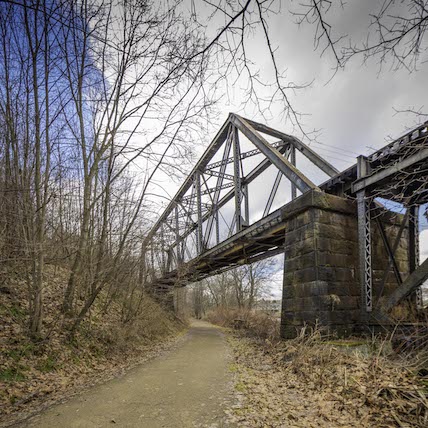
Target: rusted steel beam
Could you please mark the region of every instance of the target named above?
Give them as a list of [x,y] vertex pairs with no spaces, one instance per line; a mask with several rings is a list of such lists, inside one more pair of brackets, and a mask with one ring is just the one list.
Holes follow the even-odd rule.
[[395,290],[388,298],[384,303],[382,307],[383,311],[387,312],[399,303],[404,299],[409,296],[420,286],[428,279],[428,259],[427,259],[418,267],[403,281],[402,285]]
[[146,241],[150,240],[151,238],[156,232],[161,224],[171,213],[173,211],[177,201],[181,199],[191,187],[193,183],[193,176],[196,171],[203,171],[205,167],[216,153],[219,148],[224,142],[227,136],[230,124],[229,120],[225,122],[220,130],[217,134],[212,142],[196,165],[175,196],[153,227],[147,236]]
[[306,157],[315,165],[328,175],[329,177],[333,177],[340,172],[332,165],[315,152],[308,146],[299,140],[295,137],[281,132],[262,124],[246,119],[247,123],[249,123],[254,129],[258,131],[282,140],[294,146],[298,150]]
[[386,166],[382,168],[378,171],[370,175],[363,177],[352,184],[352,192],[357,192],[364,189],[369,188],[381,182],[384,182],[392,176],[406,169],[412,168],[416,164],[428,160],[428,149],[423,149],[410,156]]
[[318,187],[294,166],[262,137],[246,120],[236,115],[232,115],[231,120],[232,124],[236,126],[271,162],[274,165],[303,193],[309,190],[319,189]]
[[[226,158],[220,161],[211,163],[206,166],[205,170],[207,173],[213,169],[217,168],[221,166],[228,166],[226,165],[234,162],[234,158],[232,157],[226,157]],[[255,149],[245,152],[240,153],[240,160],[246,159],[250,157],[258,155],[262,153],[259,149]],[[281,140],[272,143],[271,146],[279,150],[284,146],[289,146],[289,143]]]

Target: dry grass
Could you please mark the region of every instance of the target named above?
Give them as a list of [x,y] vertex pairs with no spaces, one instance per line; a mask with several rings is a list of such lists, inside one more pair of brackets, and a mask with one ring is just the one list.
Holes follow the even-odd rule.
[[428,427],[428,377],[422,377],[414,356],[390,353],[391,348],[388,340],[373,340],[362,343],[347,341],[327,342],[321,339],[320,331],[316,330],[309,334],[303,334],[294,340],[273,343],[236,336],[237,332],[230,339],[236,362],[234,369],[239,373],[237,384],[240,405],[231,411],[232,419],[241,426],[256,427],[354,427]]
[[253,337],[264,340],[275,341],[279,339],[279,330],[280,324],[279,319],[260,311],[242,309],[236,308],[217,308],[207,313],[206,317],[208,321],[221,326],[230,328],[241,329]]

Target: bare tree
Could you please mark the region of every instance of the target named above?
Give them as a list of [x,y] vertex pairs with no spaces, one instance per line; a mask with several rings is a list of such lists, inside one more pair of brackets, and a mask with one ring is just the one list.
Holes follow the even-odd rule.
[[364,62],[372,58],[379,62],[380,67],[388,66],[393,70],[404,68],[411,72],[417,70],[419,65],[424,61],[424,54],[428,48],[427,34],[428,24],[428,2],[424,0],[405,0],[401,1],[391,0],[380,2],[373,2],[369,13],[371,20],[368,31],[360,34],[357,41],[345,34],[337,33],[336,27],[330,23],[329,14],[336,13],[339,8],[346,12],[346,2],[325,0],[311,0],[300,4],[293,12],[298,18],[298,24],[310,24],[314,29],[314,47],[321,49],[321,53],[330,52],[336,63],[336,69],[343,67],[354,57],[361,57]]
[[269,282],[275,270],[274,262],[270,259],[266,259],[258,262],[235,269],[230,272],[230,275],[234,290],[237,306],[240,308],[245,308],[249,310],[253,309],[255,304],[258,299],[269,292],[270,285]]
[[424,59],[423,54],[428,50],[428,41],[426,35],[428,28],[428,2],[424,0],[415,0],[397,1],[391,0],[383,2],[379,10],[375,11],[372,15],[371,30],[362,44],[354,43],[343,50],[343,59],[347,61],[357,55],[362,55],[365,61],[372,57],[377,58],[381,66],[387,65],[393,69],[405,68],[409,71],[415,71]]
[[[108,1],[92,5],[75,16],[75,10],[70,7],[68,21],[79,20],[82,24],[63,29],[65,72],[73,99],[73,116],[67,111],[66,121],[78,147],[83,168],[83,201],[78,244],[64,300],[64,308],[69,314],[73,307],[76,286],[80,277],[85,277],[85,283],[89,290],[88,297],[73,324],[74,332],[124,256],[129,237],[135,232],[135,226],[144,203],[147,189],[158,169],[164,167],[166,154],[179,147],[188,127],[202,119],[211,102],[203,90],[207,62],[204,56],[193,56],[200,43],[187,26],[173,11],[162,12],[150,10],[148,3],[128,2],[119,7]],[[136,190],[120,228],[121,234],[115,237],[109,258],[106,254],[110,223],[112,198],[115,185],[137,159],[143,156],[155,162],[141,188]],[[153,117],[157,118],[155,130],[140,147],[133,146],[133,137],[143,132]],[[98,183],[100,170],[104,170],[103,183]],[[100,221],[97,225],[93,224],[95,210]],[[87,266],[95,266],[88,279]],[[154,146],[162,148],[160,155],[154,152]]]
[[[6,125],[4,153],[5,169],[5,184],[7,215],[5,220],[8,239],[8,256],[25,256],[24,261],[30,262],[27,280],[29,295],[29,330],[31,335],[36,338],[40,336],[43,314],[43,272],[45,253],[45,239],[47,207],[51,196],[50,187],[51,159],[53,135],[57,132],[50,132],[52,118],[57,112],[57,104],[53,98],[55,90],[51,86],[51,73],[54,73],[55,64],[51,57],[51,48],[55,44],[50,19],[52,5],[40,2],[27,8],[20,8],[7,4],[1,4],[0,25],[3,37],[2,50],[2,67],[6,76],[2,86],[1,113]],[[12,230],[15,243],[11,244]]]
[[[145,225],[140,218],[147,191],[157,171],[178,164],[181,150],[187,152],[189,131],[203,121],[214,101],[204,90],[208,60],[207,55],[195,55],[201,45],[201,35],[176,13],[175,8],[155,10],[148,2],[135,1],[118,4],[111,2],[35,2],[3,2],[1,6],[0,27],[3,37],[1,57],[5,77],[1,82],[1,121],[6,125],[1,148],[2,191],[7,194],[1,243],[3,257],[17,256],[20,261],[30,261],[28,279],[31,335],[38,336],[41,331],[43,315],[43,269],[47,253],[53,261],[59,258],[46,242],[60,246],[67,265],[71,260],[70,276],[64,299],[64,309],[73,315],[72,331],[76,330],[100,293],[109,283],[133,281],[133,268],[126,276],[122,268],[127,260],[138,261],[136,249],[140,244]],[[142,179],[129,181],[141,157],[149,163]],[[18,253],[16,231],[26,258]],[[143,137],[143,144],[135,144],[136,136]]]
[[[256,304],[258,300],[270,294],[271,284],[271,279],[275,271],[275,263],[273,259],[268,259],[248,265],[245,265],[201,281],[199,286],[206,292],[198,296],[200,301],[204,302],[203,306],[223,309],[232,308],[236,308],[248,310],[252,310]],[[197,304],[195,299],[194,304]]]

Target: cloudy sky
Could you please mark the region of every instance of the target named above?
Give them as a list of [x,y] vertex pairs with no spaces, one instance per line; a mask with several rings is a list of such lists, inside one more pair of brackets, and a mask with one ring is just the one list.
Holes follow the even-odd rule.
[[[302,10],[298,2],[282,2],[280,13],[269,15],[268,20],[271,37],[280,69],[286,69],[288,80],[296,84],[312,83],[309,87],[290,94],[291,103],[301,112],[308,115],[302,119],[307,130],[321,129],[320,142],[337,147],[339,151],[345,149],[360,153],[370,153],[372,149],[385,145],[387,138],[399,136],[406,128],[415,125],[415,116],[395,113],[394,108],[401,110],[411,107],[424,109],[428,93],[428,51],[423,54],[416,71],[412,72],[405,70],[392,71],[388,62],[380,72],[378,57],[363,64],[360,56],[350,62],[331,79],[335,63],[328,50],[321,58],[321,51],[314,49],[315,26],[310,24],[296,25],[297,17],[291,14]],[[346,3],[343,9],[337,8],[328,14],[327,18],[332,27],[332,36],[347,35],[342,44],[346,45],[349,38],[358,43],[367,37],[371,20],[369,15],[377,11],[383,0],[355,0]],[[255,62],[261,71],[263,77],[268,77],[272,67],[264,38],[260,32],[255,32],[248,40],[249,57]],[[238,88],[233,91],[233,97],[223,110],[225,119],[229,110],[237,111],[257,119],[257,113],[252,108],[242,107],[240,94]],[[275,117],[275,111],[280,111],[281,105],[273,108],[273,116],[269,121],[271,126],[284,129],[289,127],[280,116]],[[337,161],[337,166],[347,166],[344,162]],[[428,115],[428,105],[425,111]]]
[[[288,93],[292,106],[306,115],[301,120],[307,132],[316,129],[320,131],[316,142],[311,143],[312,148],[338,168],[342,170],[354,163],[356,154],[367,154],[386,144],[391,137],[398,137],[408,128],[414,126],[419,119],[412,114],[398,113],[394,110],[419,109],[428,113],[427,97],[428,93],[428,60],[427,51],[422,53],[416,70],[410,71],[403,69],[393,70],[389,62],[380,69],[379,58],[374,58],[364,63],[361,57],[354,58],[333,76],[335,63],[330,51],[321,56],[321,49],[314,49],[315,26],[310,24],[296,25],[298,18],[295,14],[303,11],[299,1],[283,1],[280,8],[274,1],[276,12],[267,16],[269,32],[279,68],[286,71],[288,81],[298,85],[311,82],[307,88]],[[371,31],[374,36],[370,15],[379,11],[384,0],[356,0],[347,2],[343,8],[338,6],[339,2],[335,2],[327,17],[328,22],[332,27],[332,37],[346,36],[342,43],[346,46],[350,40],[357,44],[363,42]],[[227,95],[219,106],[219,123],[226,120],[229,110],[261,122],[267,122],[272,127],[289,132],[294,130],[281,114],[282,105],[274,104],[265,119],[252,105],[243,105],[245,77],[232,87],[227,87]],[[246,40],[247,56],[254,62],[253,69],[259,70],[261,78],[269,80],[272,76],[273,65],[267,49],[266,41],[259,25]],[[207,16],[214,10],[206,3],[189,0],[187,10],[193,9],[200,16]],[[212,36],[223,24],[225,18],[218,14],[210,18],[207,29],[207,37]],[[421,250],[424,258],[428,256],[428,230],[424,229],[421,235]],[[207,147],[217,130],[212,128],[211,134],[199,147],[200,152]],[[393,13],[404,16],[406,12],[406,2],[400,3]],[[275,278],[277,296],[280,289],[280,273]],[[427,42],[425,34],[425,48]]]

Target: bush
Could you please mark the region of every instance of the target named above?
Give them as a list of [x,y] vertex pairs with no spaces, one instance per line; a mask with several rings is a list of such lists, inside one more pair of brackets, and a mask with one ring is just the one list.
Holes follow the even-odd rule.
[[229,328],[242,329],[250,335],[254,336],[260,339],[273,341],[279,339],[279,329],[280,323],[278,319],[273,317],[270,315],[260,311],[236,308],[225,308],[219,307],[208,312],[206,316],[207,320],[214,324]]

